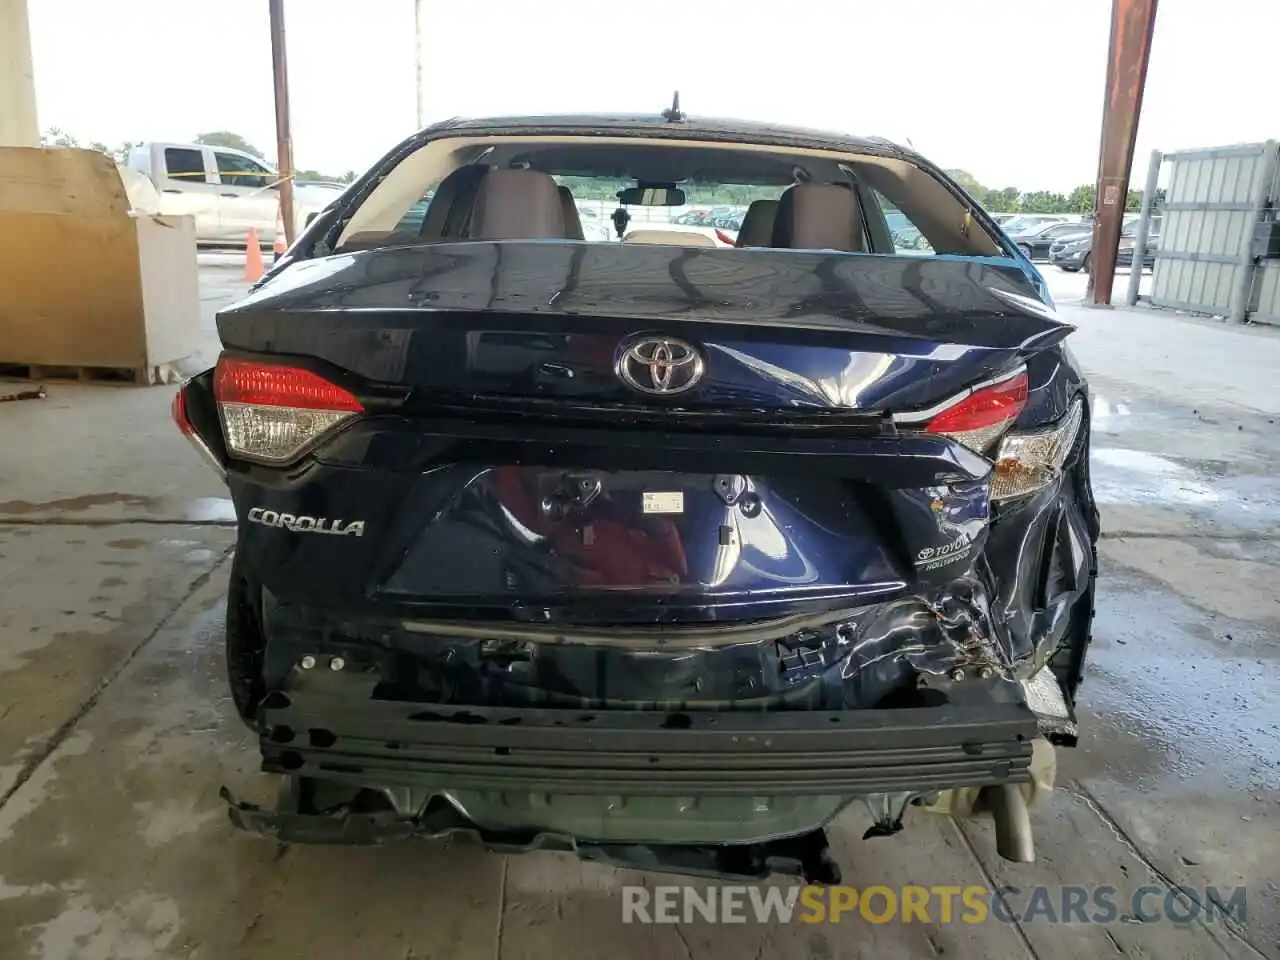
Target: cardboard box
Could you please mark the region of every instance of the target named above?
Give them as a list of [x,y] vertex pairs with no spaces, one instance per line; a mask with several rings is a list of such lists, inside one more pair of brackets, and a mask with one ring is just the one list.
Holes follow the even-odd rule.
[[168,379],[161,370],[195,351],[199,330],[199,297],[194,221],[190,216],[131,215],[124,185],[112,159],[95,151],[74,149],[0,148],[0,364],[132,371],[138,383]]

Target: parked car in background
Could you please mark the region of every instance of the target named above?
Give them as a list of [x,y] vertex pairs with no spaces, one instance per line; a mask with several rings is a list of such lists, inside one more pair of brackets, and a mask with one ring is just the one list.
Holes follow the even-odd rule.
[[[242,150],[198,144],[142,143],[130,150],[125,166],[148,177],[159,192],[162,214],[193,215],[198,246],[243,246],[250,228],[257,231],[260,244],[270,246],[275,236],[279,209],[278,174],[260,159]],[[295,236],[301,233],[311,219],[342,194],[329,188],[295,184],[294,197]]]
[[[1050,263],[1067,272],[1088,271],[1091,264],[1093,239],[1090,224],[1090,232],[1076,237],[1064,237],[1050,247],[1048,258]],[[1123,220],[1116,262],[1117,266],[1132,268],[1137,227],[1140,217],[1134,216]],[[1150,222],[1147,241],[1141,269],[1154,269],[1156,254],[1158,250],[1162,217],[1153,217]]]
[[725,231],[735,232],[741,229],[742,221],[745,214],[745,210],[739,211],[729,210],[724,212],[712,215],[712,224],[715,228]]
[[740,230],[745,210],[728,207],[715,207],[710,209],[696,209],[689,210],[673,218],[671,223],[683,226],[695,226],[715,228],[725,231],[736,231]]
[[429,205],[433,196],[433,191],[427,190],[424,195],[411,205],[402,216],[396,228],[400,233],[417,233],[421,228]]
[[577,208],[585,239],[593,241],[603,240],[608,241],[616,239],[616,231],[611,221],[607,218],[602,218],[596,206],[578,202]]
[[1078,220],[1078,218],[1066,215],[1052,214],[1018,214],[1000,223],[1000,227],[1007,234],[1023,233],[1037,226],[1051,223],[1070,222]]
[[1080,222],[1049,222],[1034,226],[1025,231],[1014,233],[1006,231],[1010,238],[1030,260],[1048,260],[1050,248],[1054,242],[1078,236],[1091,230],[1091,224]]
[[687,226],[711,226],[712,212],[706,209],[697,209],[695,208],[687,211],[673,218],[671,222],[675,224]]
[[302,179],[295,178],[294,182],[295,186],[310,189],[321,189],[339,193],[343,192],[348,188],[349,184],[344,183],[337,181]]
[[[1023,862],[1035,854],[1026,799],[1050,788],[1054,744],[1075,744],[1074,698],[1090,641],[1099,526],[1088,473],[1089,395],[1039,273],[948,175],[910,150],[882,141],[733,121],[656,122],[654,117],[543,116],[439,123],[400,143],[321,215],[248,296],[216,316],[223,355],[176,394],[174,419],[228,485],[238,522],[224,630],[232,704],[256,735],[264,770],[284,779],[280,809],[264,809],[224,793],[233,824],[283,843],[465,837],[508,853],[555,848],[614,865],[753,881],[778,871],[823,884],[841,880],[825,825],[855,803],[873,812],[869,837],[897,834],[912,806],[959,816],[990,810],[999,854]],[[734,246],[715,246],[693,226],[638,215],[621,242],[584,242],[558,176],[610,184],[631,178],[618,202],[658,213],[685,203],[680,183],[751,184],[759,195]],[[900,255],[887,227],[886,207],[915,224],[932,254]],[[415,232],[400,224],[434,190]]]

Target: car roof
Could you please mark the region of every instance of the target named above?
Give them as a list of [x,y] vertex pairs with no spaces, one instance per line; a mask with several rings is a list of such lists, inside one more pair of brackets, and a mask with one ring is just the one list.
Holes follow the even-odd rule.
[[831,150],[894,157],[915,161],[923,160],[912,151],[879,137],[862,137],[835,132],[726,118],[689,117],[673,122],[659,115],[579,114],[554,114],[471,119],[455,118],[427,127],[417,137],[424,140],[454,135],[606,135],[766,144],[818,150]]

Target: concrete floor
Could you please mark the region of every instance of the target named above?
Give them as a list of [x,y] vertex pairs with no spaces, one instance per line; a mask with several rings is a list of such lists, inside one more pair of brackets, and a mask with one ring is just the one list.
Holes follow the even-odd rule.
[[[551,853],[506,859],[467,848],[411,844],[379,849],[284,847],[233,832],[216,793],[223,783],[247,797],[269,802],[275,788],[228,704],[221,664],[222,602],[235,523],[222,487],[169,425],[171,390],[52,385],[48,400],[0,405],[0,577],[5,600],[0,612],[0,959],[95,960],[165,957],[502,957],[1027,957],[1280,957],[1280,621],[1278,436],[1280,335],[1146,311],[1094,311],[1071,305],[1083,282],[1046,270],[1079,330],[1072,341],[1096,391],[1094,478],[1105,521],[1096,638],[1085,688],[1081,747],[1059,752],[1060,790],[1035,816],[1039,861],[1023,867],[998,860],[990,825],[915,813],[898,838],[862,842],[865,817],[850,812],[833,832],[848,884],[1110,884],[1125,893],[1145,884],[1249,888],[1244,925],[1141,923],[1130,915],[1110,925],[988,924],[624,925],[619,887],[672,881],[591,866]],[[205,268],[206,312],[241,289],[235,270]],[[217,351],[207,322],[204,359]]]

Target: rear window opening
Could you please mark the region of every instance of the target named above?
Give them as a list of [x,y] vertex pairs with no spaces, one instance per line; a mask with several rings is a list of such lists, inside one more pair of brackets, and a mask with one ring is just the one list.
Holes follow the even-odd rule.
[[691,248],[815,250],[913,256],[947,255],[1002,256],[1002,245],[973,218],[969,207],[930,172],[899,158],[812,150],[789,150],[765,144],[707,142],[637,137],[535,136],[447,137],[431,141],[403,159],[345,220],[333,253],[390,246],[500,240],[678,246]]

